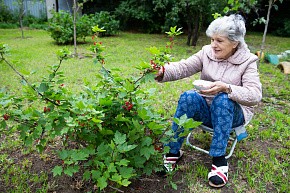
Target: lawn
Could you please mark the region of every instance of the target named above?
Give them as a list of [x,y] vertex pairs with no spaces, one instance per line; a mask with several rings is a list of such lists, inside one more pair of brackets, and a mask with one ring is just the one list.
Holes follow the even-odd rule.
[[[276,66],[266,63],[260,63],[260,73],[263,86],[263,99],[256,109],[256,113],[251,123],[247,126],[249,137],[238,144],[233,156],[229,160],[230,167],[229,182],[220,192],[290,192],[289,188],[290,124],[289,110],[290,92],[289,75],[283,74]],[[34,149],[23,147],[16,132],[9,132],[2,130],[0,138],[0,192],[94,192],[93,184],[83,181],[81,176],[53,178],[50,170],[60,161],[48,149],[41,154],[35,153]],[[11,49],[11,55],[7,57],[21,73],[34,72],[27,78],[32,82],[40,81],[47,72],[47,66],[58,62],[55,53],[58,49],[66,47],[73,52],[73,46],[57,46],[46,31],[36,30],[25,30],[25,39],[21,39],[21,32],[16,29],[0,29],[0,43],[7,43]],[[177,192],[217,192],[207,185],[207,175],[211,162],[210,157],[184,146],[185,154],[177,172],[168,179],[160,178],[155,175],[147,176],[137,179],[127,188],[115,189],[111,187],[102,192],[138,192],[142,193],[149,192],[175,192],[169,181],[173,181],[177,186]],[[122,32],[116,36],[99,38],[102,43],[106,48],[105,53],[107,69],[119,67],[123,76],[138,75],[139,71],[133,68],[141,62],[150,60],[150,55],[146,49],[151,46],[161,47],[165,45],[168,40],[165,35],[128,33]],[[100,66],[93,64],[92,57],[86,57],[89,53],[88,48],[92,42],[91,38],[87,36],[86,43],[78,45],[78,52],[81,58],[73,58],[64,62],[62,69],[67,79],[65,84],[76,92],[82,89],[85,82],[95,83]],[[199,77],[196,75],[190,78],[168,83],[158,84],[154,82],[147,85],[158,90],[154,104],[160,113],[169,120],[173,116],[178,98],[181,93],[192,88],[191,82]],[[176,60],[188,57],[199,50],[204,45],[209,43],[209,39],[202,34],[196,47],[189,47],[185,45],[186,35],[177,37],[173,52]],[[0,85],[11,92],[22,93],[20,78],[5,64],[0,62]],[[290,49],[290,38],[284,38],[268,35],[266,41],[266,53],[277,54]],[[263,34],[257,33],[249,33],[245,38],[252,52],[259,50]]]

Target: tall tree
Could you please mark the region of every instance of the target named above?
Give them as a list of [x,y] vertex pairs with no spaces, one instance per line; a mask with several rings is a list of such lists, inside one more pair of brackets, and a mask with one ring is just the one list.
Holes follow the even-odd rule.
[[24,38],[24,34],[23,23],[23,19],[26,11],[24,5],[24,1],[26,0],[18,0],[15,2],[18,7],[18,15],[19,23],[21,31],[21,36],[23,40]]
[[82,8],[84,4],[87,0],[82,0],[78,2],[78,0],[73,0],[73,31],[74,47],[74,54],[72,54],[76,57],[78,56],[77,49],[77,20],[80,9],[81,8]]
[[[268,25],[269,23],[271,10],[274,5],[275,9],[278,9],[278,7],[275,3],[278,1],[276,0],[269,0],[268,3],[268,7],[267,18],[265,23],[264,34],[263,32],[263,37],[261,45],[260,53],[259,56],[262,57],[264,49],[266,38],[267,31],[268,29]],[[283,1],[283,0],[279,0],[281,4]]]

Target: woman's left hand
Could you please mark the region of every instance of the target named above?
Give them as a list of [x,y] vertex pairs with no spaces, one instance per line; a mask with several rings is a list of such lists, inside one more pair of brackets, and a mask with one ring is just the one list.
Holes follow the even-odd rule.
[[229,91],[229,89],[228,84],[225,83],[221,81],[215,81],[217,82],[213,82],[213,84],[211,88],[206,90],[202,90],[199,92],[205,95],[215,95],[221,92],[225,92],[228,93]]

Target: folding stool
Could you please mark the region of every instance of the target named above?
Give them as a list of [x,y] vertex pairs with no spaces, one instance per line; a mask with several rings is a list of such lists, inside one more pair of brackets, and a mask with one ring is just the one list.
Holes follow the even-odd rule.
[[[225,158],[227,159],[231,157],[234,151],[236,145],[238,141],[240,141],[248,136],[246,132],[242,132],[240,131],[245,131],[245,128],[246,124],[233,128],[232,131],[234,132],[234,136],[230,136],[229,140],[234,142],[232,144],[230,147],[230,151],[229,153]],[[199,151],[201,151],[207,154],[209,154],[209,151],[206,150],[194,145],[190,143],[190,139],[192,135],[192,134],[195,130],[194,128],[188,135],[186,140],[186,144],[195,149]],[[213,129],[204,125],[201,125],[199,126],[203,131],[208,132],[211,134],[213,133]]]

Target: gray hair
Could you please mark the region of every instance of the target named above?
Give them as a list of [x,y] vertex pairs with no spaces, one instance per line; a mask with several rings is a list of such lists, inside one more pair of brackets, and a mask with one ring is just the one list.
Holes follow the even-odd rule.
[[230,41],[239,42],[239,47],[247,47],[247,43],[246,45],[244,38],[246,33],[245,23],[244,19],[241,15],[237,14],[231,14],[233,15],[220,17],[211,22],[209,26],[206,31],[206,36],[211,37],[215,34],[219,35],[226,36]]

